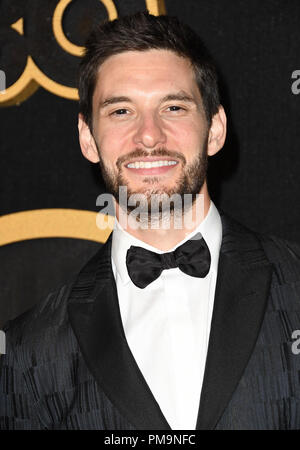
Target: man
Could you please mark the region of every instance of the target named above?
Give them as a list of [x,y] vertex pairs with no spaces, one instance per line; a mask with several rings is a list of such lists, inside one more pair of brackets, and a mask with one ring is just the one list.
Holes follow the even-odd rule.
[[[215,69],[198,36],[175,19],[139,14],[103,24],[90,35],[80,70],[79,92],[80,98],[79,136],[82,153],[92,162],[99,163],[107,189],[115,198],[117,224],[108,241],[83,269],[72,283],[49,295],[46,300],[6,327],[7,353],[1,360],[0,387],[0,424],[2,429],[99,429],[122,430],[147,429],[300,429],[299,357],[292,335],[300,326],[299,249],[281,240],[260,235],[250,231],[219,212],[210,199],[206,182],[207,157],[213,155],[223,147],[226,133],[226,116],[219,99]],[[133,216],[132,198],[142,203],[139,217]],[[175,198],[169,216],[165,200]],[[126,206],[121,199],[120,188],[126,188]],[[189,206],[181,211],[178,199]],[[160,207],[154,208],[153,197]],[[194,220],[177,222],[188,217]]]

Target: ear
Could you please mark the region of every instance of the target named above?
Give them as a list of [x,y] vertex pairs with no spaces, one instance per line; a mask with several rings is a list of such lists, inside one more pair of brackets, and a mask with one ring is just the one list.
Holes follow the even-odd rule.
[[84,120],[82,114],[79,114],[78,119],[79,141],[82,153],[85,158],[94,163],[99,162],[99,157],[97,147],[94,139],[89,127]]
[[223,146],[225,141],[226,135],[226,128],[227,120],[224,108],[220,105],[218,112],[213,116],[209,132],[208,143],[208,155],[211,156],[217,153]]

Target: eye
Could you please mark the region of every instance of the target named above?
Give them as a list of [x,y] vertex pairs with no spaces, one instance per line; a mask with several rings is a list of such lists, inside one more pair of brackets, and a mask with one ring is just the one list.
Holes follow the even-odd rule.
[[111,114],[114,115],[126,115],[128,112],[129,111],[125,108],[121,108],[119,109],[118,109],[112,112]]
[[166,108],[166,112],[178,113],[182,113],[186,111],[186,109],[184,107],[176,105],[172,105]]
[[167,109],[169,109],[171,111],[178,111],[182,109],[181,107],[173,105],[173,106],[168,107]]

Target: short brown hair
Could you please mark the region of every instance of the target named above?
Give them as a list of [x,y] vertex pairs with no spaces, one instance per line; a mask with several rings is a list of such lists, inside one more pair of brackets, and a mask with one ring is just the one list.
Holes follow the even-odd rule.
[[198,86],[202,99],[208,123],[210,123],[213,115],[217,113],[220,102],[216,68],[203,43],[195,32],[188,26],[182,23],[175,17],[151,15],[147,12],[140,12],[133,15],[123,17],[102,23],[94,28],[87,40],[84,55],[80,64],[79,77],[79,108],[85,121],[92,131],[92,101],[99,67],[109,56],[128,51],[144,51],[152,49],[158,49],[171,50],[180,56],[185,57],[190,61],[194,69]]

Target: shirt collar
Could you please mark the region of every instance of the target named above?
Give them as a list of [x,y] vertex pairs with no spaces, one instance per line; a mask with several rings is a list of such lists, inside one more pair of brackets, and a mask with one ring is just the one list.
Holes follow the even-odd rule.
[[[197,232],[201,233],[207,244],[211,254],[211,264],[210,271],[214,271],[217,275],[218,262],[222,238],[222,224],[219,212],[213,202],[211,200],[209,210],[205,218],[198,226],[198,227],[189,234],[180,242],[178,244],[168,251],[172,251],[194,236]],[[164,252],[134,237],[123,229],[116,218],[112,239],[112,264],[114,275],[118,274],[123,284],[127,284],[130,280],[127,269],[126,262],[126,254],[131,245],[142,247],[151,251],[158,253],[162,253]]]

